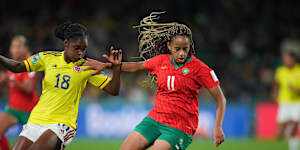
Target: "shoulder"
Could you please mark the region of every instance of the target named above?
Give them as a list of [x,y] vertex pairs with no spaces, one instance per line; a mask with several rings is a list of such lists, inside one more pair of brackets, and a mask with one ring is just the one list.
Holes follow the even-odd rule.
[[42,59],[55,59],[63,55],[63,51],[42,51],[44,52],[40,52],[34,55],[38,55],[38,57],[40,57]]
[[162,55],[158,55],[151,58],[152,59],[154,59],[159,60],[157,59],[162,60],[163,60],[167,58],[170,58],[170,54],[160,54]]
[[281,73],[286,71],[288,69],[286,67],[282,65],[283,66],[279,66],[276,70],[276,73]]
[[168,54],[160,54],[162,55],[158,55],[151,58],[145,61],[146,62],[150,62],[161,63],[162,61],[169,60],[170,59],[170,55]]
[[40,52],[39,54],[45,56],[62,56],[63,52],[64,51],[42,51],[44,52]]
[[194,56],[191,56],[192,60],[193,66],[195,66],[199,68],[209,68],[209,66],[199,59]]

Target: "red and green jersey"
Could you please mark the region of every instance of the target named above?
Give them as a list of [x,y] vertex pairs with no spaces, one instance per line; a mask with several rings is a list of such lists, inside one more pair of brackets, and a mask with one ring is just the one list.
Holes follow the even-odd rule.
[[193,56],[187,59],[186,63],[181,65],[174,63],[171,55],[164,54],[156,56],[146,61],[145,64],[146,69],[150,71],[150,73],[157,76],[157,90],[154,107],[150,112],[148,116],[163,124],[176,128],[185,132],[190,135],[196,131],[198,124],[199,106],[197,97],[200,89],[203,85],[206,88],[211,88],[220,83],[216,76],[213,70],[211,69],[200,60]]
[[[38,101],[38,96],[35,90],[36,76],[36,72],[32,72],[28,73],[28,72],[19,73],[15,73],[8,71],[7,70],[8,79],[8,83],[10,96],[9,97],[8,106],[12,108],[17,110],[26,112],[30,112],[37,103]],[[30,80],[34,86],[33,85],[33,89],[31,93],[27,93],[15,86],[14,82],[18,82],[21,83],[25,81],[23,80]]]

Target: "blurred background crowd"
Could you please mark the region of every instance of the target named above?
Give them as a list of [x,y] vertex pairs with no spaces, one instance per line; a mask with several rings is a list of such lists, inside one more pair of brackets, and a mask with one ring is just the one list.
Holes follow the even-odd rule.
[[[192,29],[196,52],[196,56],[214,69],[220,80],[225,94],[230,103],[238,102],[247,103],[258,101],[268,101],[275,68],[281,64],[280,57],[280,48],[283,41],[298,39],[299,33],[300,8],[292,6],[299,5],[300,1],[246,0],[153,0],[115,0],[107,1],[91,0],[87,1],[81,0],[53,0],[49,1],[35,0],[0,0],[0,53],[9,57],[8,51],[11,38],[16,35],[22,34],[28,38],[28,44],[33,53],[46,50],[61,49],[62,43],[54,37],[53,33],[56,25],[63,22],[67,19],[84,24],[88,27],[90,35],[87,56],[101,60],[101,55],[108,52],[109,47],[113,45],[117,48],[122,48],[124,52],[124,61],[137,61],[134,57],[138,55],[137,31],[131,27],[138,24],[140,20],[154,11],[166,11],[160,21],[167,22],[178,22],[186,24]],[[147,74],[134,74],[122,73],[121,95],[108,102],[103,99],[112,99],[89,86],[84,94],[84,99],[95,100],[102,102],[117,103],[152,104],[153,88],[142,87]],[[200,101],[207,101],[211,99],[206,91],[201,91],[200,96]],[[1,100],[5,100],[8,92],[6,88],[0,88]]]

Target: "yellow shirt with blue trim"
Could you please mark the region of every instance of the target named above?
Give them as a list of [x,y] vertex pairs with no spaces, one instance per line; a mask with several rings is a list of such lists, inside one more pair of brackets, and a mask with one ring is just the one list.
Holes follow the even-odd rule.
[[300,102],[300,93],[295,91],[291,90],[290,86],[293,86],[299,89],[300,87],[300,64],[296,64],[293,68],[290,69],[285,66],[282,66],[277,69],[275,75],[275,83],[276,81],[279,85],[278,101],[281,103],[285,103]]
[[26,68],[28,72],[35,71],[44,71],[44,76],[43,80],[42,85],[43,90],[38,103],[32,111],[28,121],[28,123],[46,125],[50,124],[63,123],[75,129],[77,128],[77,121],[79,100],[85,87],[87,83],[91,84],[102,89],[108,84],[111,79],[109,77],[102,74],[91,76],[92,71],[82,71],[86,66],[80,66],[85,60],[83,59],[76,62],[67,63],[64,59],[64,52],[50,51],[44,51],[46,52],[41,52],[34,55],[23,61],[25,62]]

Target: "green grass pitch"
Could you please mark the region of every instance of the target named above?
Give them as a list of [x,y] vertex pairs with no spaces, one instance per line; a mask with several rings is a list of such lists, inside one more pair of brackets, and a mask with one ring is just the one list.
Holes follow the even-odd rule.
[[[286,141],[261,141],[254,139],[249,139],[245,140],[228,140],[224,143],[218,148],[215,148],[215,147],[212,141],[195,141],[189,146],[187,150],[283,150],[288,149],[288,145]],[[122,143],[122,141],[97,140],[95,140],[77,139],[72,142],[66,149],[67,150],[86,150],[84,149],[91,150],[118,150],[120,146]]]

